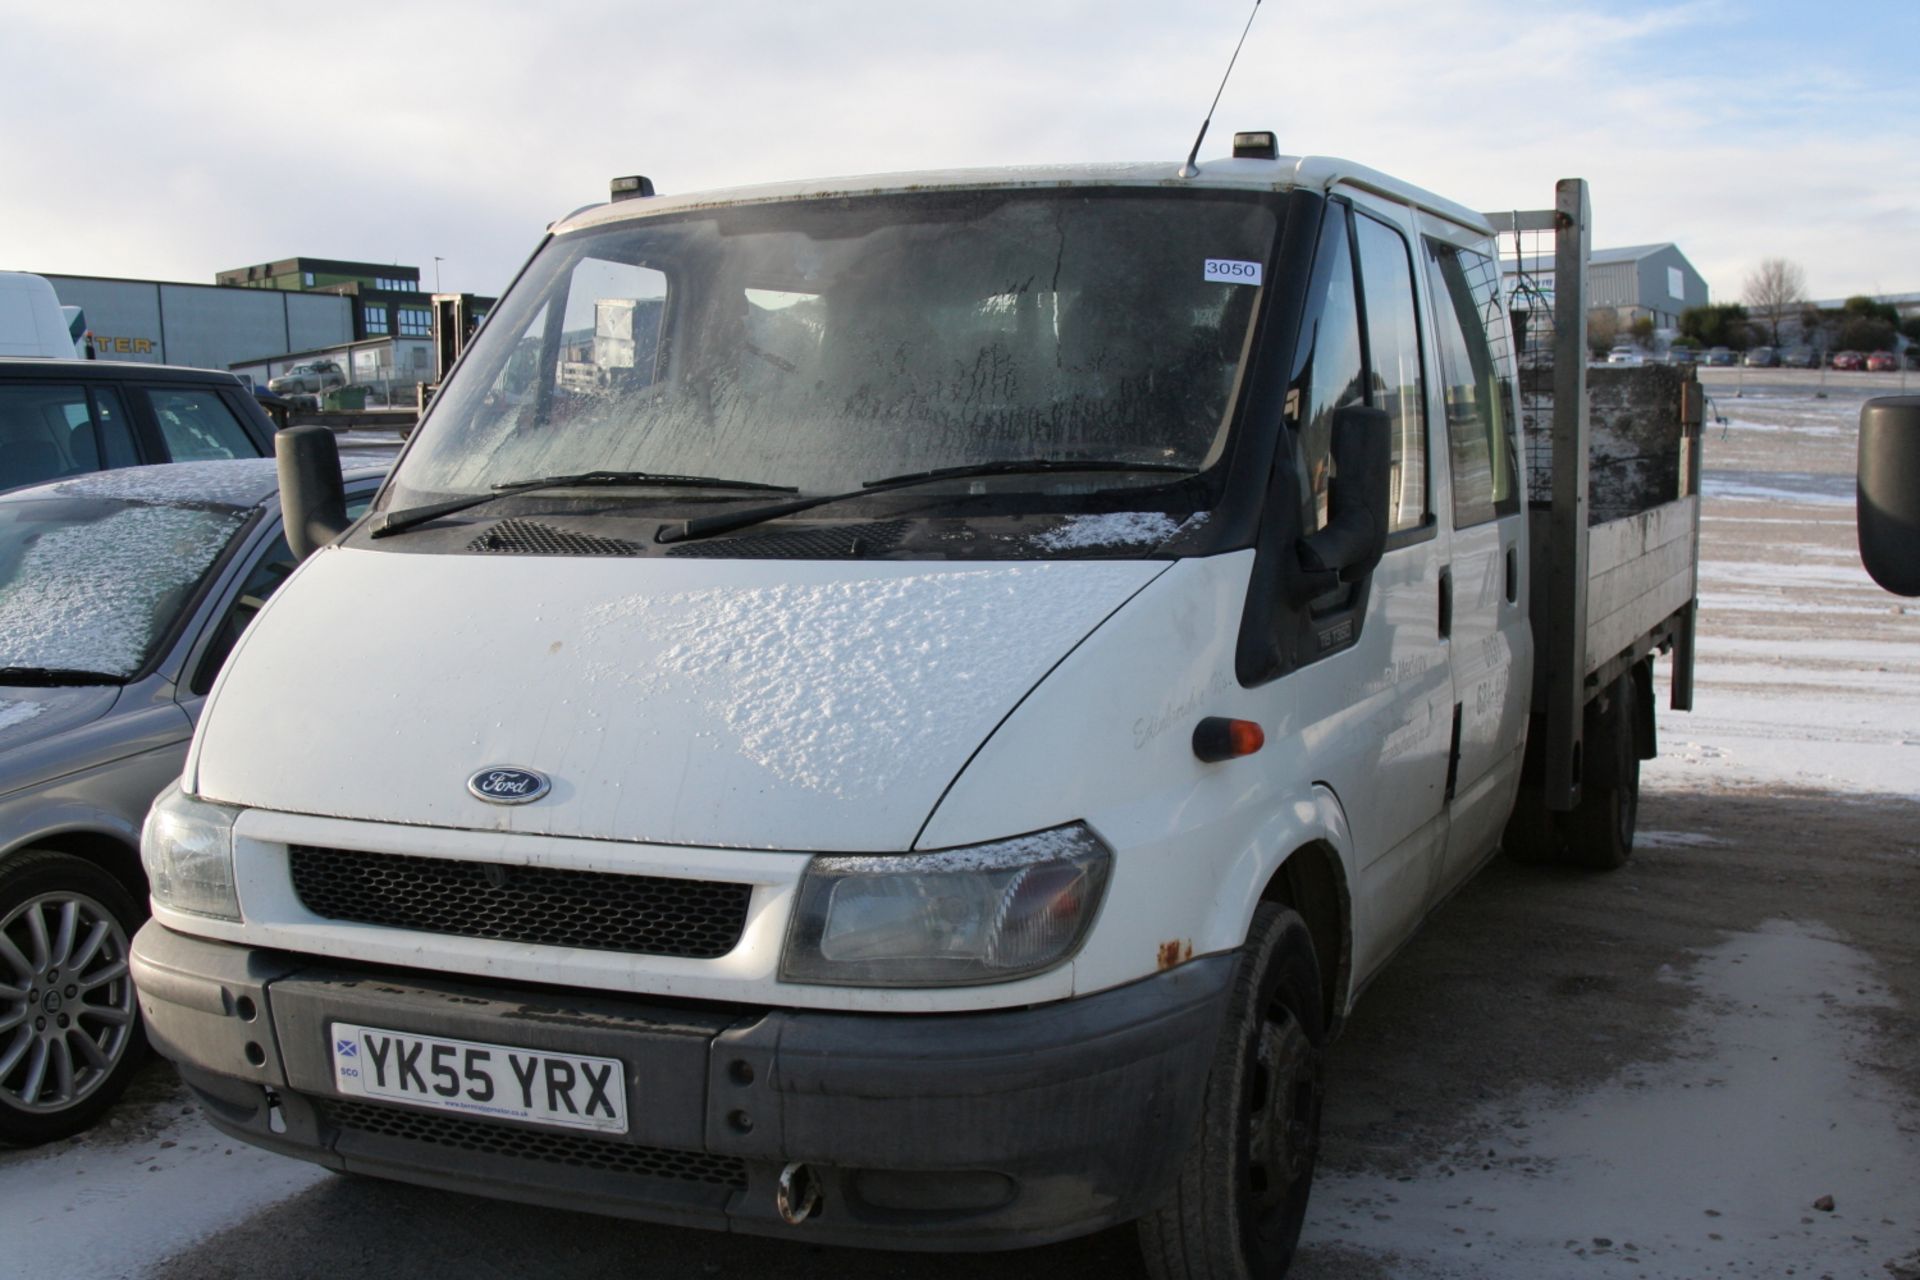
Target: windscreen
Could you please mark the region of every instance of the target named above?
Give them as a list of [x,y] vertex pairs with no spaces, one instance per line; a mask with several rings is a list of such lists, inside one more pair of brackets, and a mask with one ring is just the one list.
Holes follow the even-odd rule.
[[[1277,220],[1272,205],[1254,194],[1076,189],[880,195],[740,206],[645,218],[559,237],[546,247],[488,322],[395,478],[411,503],[540,476],[604,469],[721,477],[827,492],[914,470],[1041,457],[1207,467],[1218,455]],[[1164,482],[1165,474],[1101,474],[1101,486]]]
[[137,674],[251,512],[224,506],[182,506],[156,502],[53,496],[0,501],[0,668],[54,669],[123,678]]

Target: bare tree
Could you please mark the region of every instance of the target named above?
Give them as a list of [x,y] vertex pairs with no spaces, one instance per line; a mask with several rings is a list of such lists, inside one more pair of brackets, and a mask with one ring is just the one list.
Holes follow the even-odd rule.
[[1782,319],[1805,300],[1804,274],[1797,264],[1782,258],[1768,258],[1746,279],[1744,295],[1746,302],[1757,318],[1768,325],[1773,345],[1778,346],[1780,342],[1780,326]]
[[1603,357],[1620,336],[1620,326],[1617,312],[1611,308],[1595,308],[1588,312],[1588,340],[1591,351],[1597,356]]

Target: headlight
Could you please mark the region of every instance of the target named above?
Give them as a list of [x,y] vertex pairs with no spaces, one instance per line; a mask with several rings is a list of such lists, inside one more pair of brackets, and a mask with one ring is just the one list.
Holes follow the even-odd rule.
[[233,827],[240,810],[199,800],[183,793],[177,781],[161,793],[150,811],[142,830],[141,855],[155,902],[174,910],[239,922],[240,918],[234,879]]
[[960,985],[1004,981],[1049,969],[1074,954],[1095,915],[1110,867],[1111,852],[1087,827],[1076,823],[1023,837],[929,854],[813,858],[803,880],[781,970],[783,979],[796,982],[862,986]]

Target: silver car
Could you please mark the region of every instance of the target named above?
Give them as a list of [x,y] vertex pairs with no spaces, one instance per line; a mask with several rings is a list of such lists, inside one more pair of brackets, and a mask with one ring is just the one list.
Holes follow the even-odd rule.
[[[271,458],[139,467],[93,474],[0,495],[0,1141],[27,1145],[72,1134],[93,1123],[124,1087],[144,1045],[127,965],[129,940],[146,914],[147,889],[139,858],[140,827],[153,797],[179,775],[204,696],[248,621],[296,565],[281,534],[275,466]],[[385,464],[347,469],[349,510],[365,510]]]

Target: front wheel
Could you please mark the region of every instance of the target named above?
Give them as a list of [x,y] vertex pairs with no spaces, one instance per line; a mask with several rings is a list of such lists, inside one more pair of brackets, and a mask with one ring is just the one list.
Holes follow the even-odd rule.
[[26,1146],[68,1136],[88,1128],[125,1088],[137,1064],[143,1042],[129,968],[130,940],[144,913],[115,877],[86,859],[49,851],[27,851],[0,865],[0,1141]]
[[1291,1263],[1305,1215],[1319,1144],[1326,1020],[1318,964],[1306,925],[1294,911],[1264,902],[1257,910],[1236,971],[1231,1006],[1210,1073],[1199,1127],[1169,1198],[1138,1224],[1146,1270],[1157,1280],[1278,1280]]

